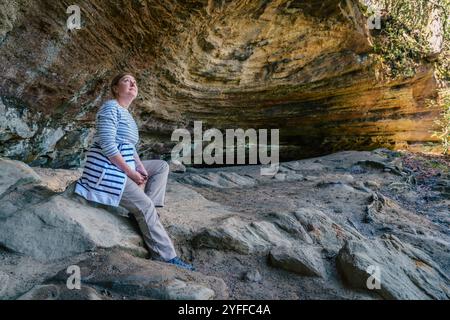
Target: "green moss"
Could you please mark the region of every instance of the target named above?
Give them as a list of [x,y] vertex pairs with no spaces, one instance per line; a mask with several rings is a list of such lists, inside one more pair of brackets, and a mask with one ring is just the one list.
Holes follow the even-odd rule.
[[380,55],[382,61],[387,68],[387,73],[392,77],[412,77],[416,73],[419,66],[429,62],[430,54],[431,54],[428,39],[430,35],[427,32],[427,28],[432,11],[437,10],[444,24],[444,51],[433,63],[443,79],[449,79],[449,36],[450,32],[447,23],[450,10],[450,0],[438,0],[434,1],[424,0],[418,0],[414,1],[406,0],[380,0],[379,2],[385,10],[382,19],[382,25],[380,30],[373,30],[372,34],[374,37],[374,52]]
[[[374,50],[385,67],[385,72],[392,78],[411,78],[417,73],[419,67],[425,65],[433,65],[438,79],[443,85],[444,89],[440,90],[438,98],[429,102],[429,106],[442,108],[441,116],[435,122],[437,129],[433,135],[441,140],[444,154],[448,154],[450,147],[450,92],[447,88],[450,80],[450,30],[449,26],[450,0],[418,0],[414,1],[406,0],[376,0],[385,10],[382,16],[382,23],[381,30],[373,30]],[[433,56],[428,40],[430,36],[428,26],[433,12],[437,12],[443,24],[443,50],[438,56]],[[372,13],[366,10],[364,14],[368,16]]]

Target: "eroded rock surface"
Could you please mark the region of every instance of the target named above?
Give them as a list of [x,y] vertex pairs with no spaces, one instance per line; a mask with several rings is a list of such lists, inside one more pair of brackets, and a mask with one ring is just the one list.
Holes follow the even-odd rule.
[[380,294],[387,299],[408,299],[412,300],[435,299],[439,299],[446,300],[450,298],[450,279],[446,273],[422,251],[416,249],[408,244],[403,243],[399,239],[392,235],[387,235],[378,240],[357,242],[353,241],[348,242],[341,250],[337,258],[338,266],[349,283],[356,287],[367,288],[368,278],[374,274],[368,272],[370,266],[378,267],[379,274],[374,273],[380,285]]
[[0,198],[3,204],[0,210],[0,245],[8,249],[43,261],[64,258],[97,248],[114,247],[121,247],[145,255],[145,251],[140,246],[141,239],[136,234],[130,224],[129,219],[118,215],[114,215],[101,208],[93,208],[83,203],[69,199],[47,188],[48,184],[42,181],[38,175],[29,167],[18,161],[6,160],[1,160],[0,166],[5,169],[4,173],[10,177],[18,177],[19,173],[26,172],[23,168],[28,168],[28,174],[19,179],[10,187],[0,194]]
[[396,148],[418,148],[425,143],[439,141],[430,133],[440,108],[425,108],[425,101],[436,94],[436,82],[431,65],[424,63],[412,77],[392,80],[384,77],[380,63],[381,57],[374,53],[366,19],[351,20],[343,15],[338,0],[319,1],[261,0],[206,1],[202,0],[169,2],[161,0],[110,3],[100,0],[79,3],[82,16],[81,30],[67,30],[67,4],[63,2],[46,2],[34,0],[3,1],[0,29],[0,110],[6,110],[0,117],[0,154],[36,165],[59,167],[78,167],[92,136],[95,114],[102,102],[107,99],[109,82],[118,70],[128,69],[136,75],[141,93],[132,111],[137,118],[141,133],[141,149],[144,156],[167,154],[171,149],[170,135],[176,127],[192,128],[194,120],[203,121],[205,127],[222,130],[232,128],[280,128],[281,155],[287,159],[296,159],[339,150],[382,146]]
[[[193,273],[147,259],[137,225],[128,219],[126,211],[89,203],[73,195],[73,182],[61,193],[49,188],[50,173],[43,179],[25,164],[8,160],[1,163],[15,176],[21,177],[15,185],[11,180],[0,195],[5,205],[0,208],[0,246],[0,292],[4,299],[163,299],[402,299],[449,299],[450,241],[448,210],[450,201],[444,190],[433,188],[434,183],[447,184],[447,167],[423,180],[424,170],[414,169],[405,155],[383,149],[370,152],[342,152],[323,157],[283,163],[280,172],[286,175],[286,179],[260,175],[260,166],[244,166],[204,169],[187,168],[185,173],[170,173],[165,208],[158,208],[162,221],[172,238],[181,257],[195,265],[197,271]],[[77,293],[70,292],[65,285],[68,275],[66,271],[69,265],[80,265],[85,288]],[[233,185],[218,183],[214,186],[196,181],[192,177],[201,175],[217,182],[216,177],[236,177]],[[373,282],[374,269],[379,271],[380,288],[367,285]]]
[[[271,280],[280,281],[299,297],[303,296],[282,277],[278,278],[276,269],[285,270],[290,273],[291,281],[298,273],[300,282],[305,286],[319,282],[322,288],[333,282],[329,297],[336,293],[342,298],[348,298],[353,295],[344,291],[349,288],[360,298],[366,293],[389,299],[448,299],[448,289],[450,242],[448,227],[449,199],[444,191],[438,193],[434,187],[426,188],[415,180],[421,177],[419,172],[411,171],[404,162],[401,153],[380,149],[373,152],[343,152],[323,157],[283,163],[278,174],[285,174],[284,178],[260,176],[258,166],[206,169],[188,169],[186,173],[173,176],[183,187],[190,186],[201,195],[194,196],[223,204],[229,213],[219,216],[211,215],[210,219],[216,223],[192,229],[184,234],[183,248],[188,255],[206,264],[224,277],[228,277],[229,270],[234,268],[244,274],[246,264],[273,266],[261,271],[264,282],[249,282],[265,293],[272,289],[275,295],[284,291]],[[176,211],[164,208],[162,212],[163,220],[174,229],[176,224],[189,225],[189,217],[197,208],[178,205]],[[366,283],[371,274],[370,265],[379,267],[382,275],[380,290],[371,290]],[[231,290],[246,298],[250,295],[238,279],[229,278]],[[242,185],[232,187],[228,184],[218,183],[218,177],[229,176],[230,172],[245,179],[235,179],[233,183]],[[212,266],[211,259],[221,260],[227,267]],[[445,170],[436,175],[445,186]],[[308,286],[307,291],[318,297],[312,288]],[[207,178],[208,182],[194,178],[200,176]],[[236,261],[230,260],[230,256],[235,257]],[[290,295],[285,291],[283,297]]]
[[83,284],[83,290],[75,295],[70,293],[78,290],[69,290],[66,285],[68,275],[65,268],[48,281],[49,284],[36,286],[19,299],[41,299],[47,297],[51,300],[68,299],[79,299],[100,300],[121,299],[125,297],[135,299],[207,300],[212,299],[226,299],[228,294],[225,283],[220,279],[203,275],[198,273],[187,272],[174,266],[169,266],[164,263],[146,260],[134,257],[122,251],[114,250],[110,252],[95,254],[87,259],[77,263]]

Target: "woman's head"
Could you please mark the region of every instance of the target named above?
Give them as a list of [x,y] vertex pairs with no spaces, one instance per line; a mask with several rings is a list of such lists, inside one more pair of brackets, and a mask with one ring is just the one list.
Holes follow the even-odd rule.
[[135,99],[138,94],[138,88],[134,76],[129,73],[122,73],[113,78],[110,87],[112,95],[116,99],[120,98],[129,99]]

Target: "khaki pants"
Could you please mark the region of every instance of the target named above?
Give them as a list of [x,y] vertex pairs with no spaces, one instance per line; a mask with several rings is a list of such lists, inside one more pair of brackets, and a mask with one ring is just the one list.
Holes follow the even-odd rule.
[[175,257],[176,253],[172,241],[161,223],[155,207],[160,207],[164,206],[164,201],[169,168],[167,162],[160,160],[146,160],[142,162],[149,175],[145,188],[141,189],[133,180],[127,177],[126,185],[119,205],[133,214],[137,221],[145,242],[153,258],[160,260],[167,261]]

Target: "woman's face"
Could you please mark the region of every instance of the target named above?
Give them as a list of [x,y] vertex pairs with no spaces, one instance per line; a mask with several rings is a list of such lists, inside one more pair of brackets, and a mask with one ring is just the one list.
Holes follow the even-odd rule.
[[117,97],[132,97],[134,100],[138,94],[138,88],[136,82],[136,81],[133,76],[129,75],[127,75],[121,78],[116,86],[116,91]]

